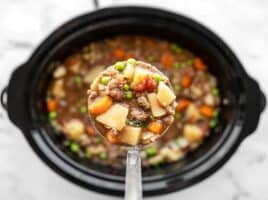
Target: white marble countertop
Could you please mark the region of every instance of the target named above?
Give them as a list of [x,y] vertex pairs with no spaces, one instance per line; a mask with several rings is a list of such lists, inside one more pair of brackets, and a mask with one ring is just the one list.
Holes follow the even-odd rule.
[[[232,48],[251,75],[259,81],[263,90],[268,94],[268,18],[268,0],[240,0],[236,1],[228,0],[189,0],[185,1],[181,0],[147,0],[126,1],[120,0],[100,0],[100,6],[104,7],[112,5],[151,5],[179,12],[199,21],[220,35]],[[76,186],[60,177],[43,164],[37,157],[26,142],[19,130],[9,122],[6,112],[0,107],[0,200],[56,200],[60,199],[69,200],[77,199],[82,200],[91,199],[95,200],[106,199],[118,199],[88,191]],[[73,1],[55,0],[0,0],[0,90],[6,85],[11,73],[18,65],[27,60],[34,49],[50,32],[62,23],[80,14],[94,9],[91,0],[77,0]],[[149,199],[174,199],[241,200],[268,200],[268,194],[268,122],[268,112],[262,114],[262,119],[256,132],[247,139],[227,164],[215,174],[199,184],[182,191]]]

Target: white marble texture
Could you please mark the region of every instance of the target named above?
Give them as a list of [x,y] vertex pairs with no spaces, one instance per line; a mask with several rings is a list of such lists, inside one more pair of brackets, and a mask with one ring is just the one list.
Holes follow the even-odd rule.
[[[181,0],[138,0],[134,1],[112,0],[101,0],[100,7],[107,7],[113,5],[129,4],[136,5],[151,5],[179,12],[195,19],[201,22],[217,33],[228,43],[238,56],[250,74],[259,81],[264,91],[268,94],[268,15],[268,0],[239,0],[235,1],[229,0],[189,0],[185,1]],[[117,199],[85,190],[68,182],[46,167],[37,157],[26,142],[19,130],[9,122],[6,112],[0,107],[0,200],[56,200],[60,199],[69,200],[75,199],[84,200]],[[88,0],[65,1],[61,0],[0,0],[0,90],[6,85],[10,75],[14,68],[27,59],[34,49],[51,31],[62,23],[82,13],[93,10],[92,2]],[[220,171],[199,184],[179,192],[148,199],[180,199],[255,200],[268,200],[268,194],[268,112],[262,114],[262,119],[256,132],[245,141],[234,156]]]

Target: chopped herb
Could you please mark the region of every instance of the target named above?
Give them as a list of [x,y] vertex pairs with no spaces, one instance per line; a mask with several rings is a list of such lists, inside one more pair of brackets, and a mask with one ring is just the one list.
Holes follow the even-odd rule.
[[102,160],[106,160],[108,157],[106,152],[102,152],[99,154],[99,158]]
[[128,84],[124,84],[123,87],[123,88],[125,91],[129,91],[130,90],[130,86]]
[[132,99],[133,97],[133,93],[130,91],[126,91],[125,93],[125,97],[128,99]]
[[57,112],[53,111],[54,112],[49,112],[49,119],[52,120],[56,119],[57,115]]
[[210,120],[209,125],[212,129],[213,128],[216,126],[217,122],[217,120],[216,119],[212,119],[213,120]]
[[101,78],[101,82],[103,85],[107,85],[109,82],[110,78],[106,76],[104,76]]
[[182,64],[178,62],[175,62],[173,65],[174,68],[178,69],[182,68]]
[[136,60],[133,58],[131,58],[127,60],[128,63],[134,65],[136,65]]
[[159,74],[156,73],[152,75],[152,77],[155,81],[159,82],[163,80],[163,77]]
[[79,144],[73,142],[73,143],[70,144],[70,150],[75,153],[79,152],[80,151],[80,147]]
[[157,153],[157,148],[154,146],[150,146],[152,147],[148,147],[145,151],[146,151],[146,155],[149,157],[155,156]]
[[171,43],[171,50],[175,52],[176,53],[181,53],[182,51],[182,50],[177,44],[173,43],[172,45]]
[[124,62],[117,62],[114,66],[116,70],[117,70],[121,72],[125,69],[126,65],[126,63]]
[[148,62],[154,62],[155,61],[155,57],[151,55],[152,56],[148,56],[147,59]]
[[74,82],[79,85],[80,84],[82,83],[82,78],[81,77],[77,75],[77,76],[74,77]]
[[150,119],[153,120],[155,119],[153,115],[150,115]]
[[87,113],[87,107],[86,106],[82,106],[80,109],[80,113],[84,114]]
[[136,120],[129,120],[127,123],[131,126],[137,127],[141,127],[145,126],[145,122],[144,121]]
[[215,96],[219,96],[219,92],[218,88],[213,88],[212,90],[212,94]]

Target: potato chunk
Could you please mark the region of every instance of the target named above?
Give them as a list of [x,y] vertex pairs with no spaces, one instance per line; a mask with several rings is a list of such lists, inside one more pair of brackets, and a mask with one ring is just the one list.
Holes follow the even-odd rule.
[[150,104],[152,113],[154,117],[160,117],[166,114],[166,110],[163,108],[161,106],[158,102],[156,93],[149,93],[147,96]]
[[188,143],[196,143],[200,142],[203,138],[203,134],[201,128],[197,127],[199,126],[187,124],[184,126],[183,133],[184,137],[190,142]]
[[120,131],[121,130],[125,127],[127,117],[128,113],[128,108],[119,104],[114,104],[104,113],[102,114],[97,116],[96,119],[99,122],[109,127],[114,128]]
[[137,85],[142,80],[146,77],[152,74],[152,72],[147,69],[142,68],[140,67],[136,67],[136,68],[133,79],[132,85]]
[[127,63],[126,67],[123,72],[123,76],[128,79],[131,80],[132,79],[135,72],[135,66],[133,64]]
[[137,145],[139,142],[142,129],[141,127],[126,126],[123,130],[121,134],[120,135],[120,141],[125,144],[132,145]]
[[157,99],[160,103],[161,105],[165,107],[169,105],[174,101],[176,97],[172,90],[167,86],[164,82],[160,81],[158,86]]
[[64,123],[63,130],[63,132],[67,134],[71,139],[76,140],[80,138],[85,132],[85,128],[84,124],[79,120],[77,119],[73,119],[69,121]]

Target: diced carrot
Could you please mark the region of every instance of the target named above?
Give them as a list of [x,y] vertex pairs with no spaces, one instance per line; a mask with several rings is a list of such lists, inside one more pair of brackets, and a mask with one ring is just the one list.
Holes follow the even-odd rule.
[[172,67],[175,59],[173,55],[170,53],[164,53],[165,54],[162,54],[161,59],[161,63],[166,69],[167,67],[167,69]]
[[197,70],[205,71],[207,68],[206,66],[200,58],[195,58],[194,61],[194,65]]
[[118,49],[115,49],[113,53],[115,58],[121,60],[119,59],[124,59],[125,55],[125,52],[120,48],[116,48]]
[[184,110],[185,109],[190,105],[191,101],[187,99],[180,99],[178,102],[177,106],[176,107],[176,111],[179,111],[177,112]]
[[64,64],[68,67],[70,67],[77,64],[81,62],[81,57],[78,55],[74,55],[69,57],[68,57]]
[[101,114],[105,112],[111,107],[113,102],[111,97],[107,96],[105,96],[103,97],[97,98],[94,102],[90,104],[88,110],[89,108],[89,112],[93,115],[97,115]]
[[192,81],[192,77],[188,76],[183,76],[181,82],[182,87],[187,88],[191,85]]
[[109,142],[113,144],[117,144],[119,141],[118,136],[116,135],[110,131],[106,133],[106,137]]
[[47,110],[50,112],[52,112],[56,110],[57,109],[57,105],[58,105],[56,100],[54,99],[50,99],[48,100],[47,101]]
[[149,122],[148,129],[148,130],[152,132],[152,133],[159,134],[160,134],[163,128],[163,124],[161,122],[155,121],[150,123]]
[[210,106],[204,105],[203,105],[199,108],[199,112],[204,116],[208,117],[212,117],[214,112],[214,108]]
[[91,126],[87,126],[86,129],[87,134],[90,136],[91,136],[95,135],[95,131],[94,130]]

